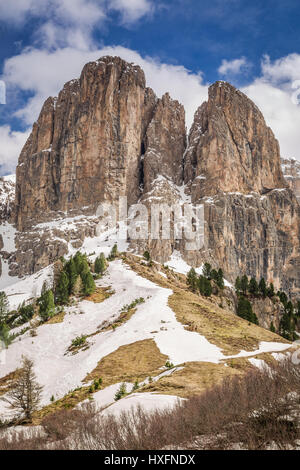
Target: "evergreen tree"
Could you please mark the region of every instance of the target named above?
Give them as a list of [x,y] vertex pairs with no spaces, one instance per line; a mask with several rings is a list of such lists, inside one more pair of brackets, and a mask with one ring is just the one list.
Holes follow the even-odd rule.
[[85,256],[79,252],[77,252],[74,257],[74,261],[76,269],[77,274],[81,274],[82,272],[88,264]]
[[106,268],[106,261],[105,257],[103,253],[101,253],[99,257],[96,258],[95,262],[95,266],[94,268],[96,273],[101,275],[105,272]]
[[[0,325],[0,342],[3,342],[6,348],[10,345],[14,338],[15,337],[10,334],[10,329],[8,325],[4,323]],[[1,347],[0,350],[1,352]]]
[[222,269],[220,268],[217,273],[217,277],[216,282],[218,286],[220,289],[224,289],[224,275]]
[[41,399],[42,391],[42,387],[37,383],[34,371],[34,363],[29,359],[23,356],[22,366],[13,387],[6,395],[3,399],[6,402],[10,404],[10,408],[25,416],[26,419],[31,420],[33,412],[37,409]]
[[42,294],[38,302],[39,304],[39,314],[43,321],[47,321],[50,318],[55,315],[55,307],[53,291],[52,290],[48,290]]
[[211,265],[209,263],[205,263],[203,269],[203,276],[207,278],[207,279],[211,279]]
[[293,342],[296,337],[295,330],[295,326],[293,318],[286,312],[285,312],[282,317],[280,323],[279,330],[279,334],[286,339]]
[[191,289],[192,291],[196,291],[198,282],[197,281],[197,276],[194,268],[191,268],[187,275],[187,284]]
[[261,278],[260,282],[259,283],[259,291],[261,295],[265,298],[267,295],[267,288],[266,283],[264,278]]
[[211,281],[202,275],[200,275],[199,278],[198,283],[198,287],[201,294],[202,295],[208,297],[210,297],[212,293],[212,290]]
[[69,280],[68,276],[65,271],[64,269],[61,273],[58,283],[56,287],[56,301],[60,304],[67,304],[69,299]]
[[278,295],[280,300],[284,307],[286,309],[288,302],[288,298],[284,291],[279,291]]
[[82,272],[81,275],[82,282],[83,286],[83,294],[86,295],[90,295],[95,291],[96,285],[95,287],[95,282],[91,273],[90,270],[85,268]]
[[82,280],[80,275],[78,275],[75,283],[73,289],[73,294],[77,297],[81,295],[83,291],[83,285]]
[[237,312],[238,316],[250,322],[254,323],[258,325],[258,320],[256,314],[253,312],[251,302],[250,304],[249,300],[242,296],[240,296],[238,303]]
[[[73,258],[71,258],[66,264],[64,271],[66,272],[68,279],[68,290],[69,294],[72,294],[73,293],[73,289],[78,275],[75,263]],[[61,277],[59,280],[59,284],[61,281]]]
[[241,287],[241,281],[239,277],[239,275],[236,279],[235,284],[235,288],[236,292],[239,296],[240,293]]
[[249,284],[249,292],[253,295],[255,296],[258,295],[258,284],[255,278],[252,277]]
[[271,322],[270,329],[271,332],[276,333],[276,330],[274,325],[273,322]]
[[245,294],[246,296],[248,289],[249,285],[248,281],[248,278],[245,274],[241,279],[240,284],[240,288],[244,296]]
[[211,279],[215,281],[217,281],[218,274],[216,270],[214,269],[212,269],[210,273],[210,279]]
[[7,319],[9,312],[9,304],[6,293],[4,292],[0,292],[0,325],[5,323]]
[[145,251],[143,257],[144,255],[145,260],[149,262],[151,258],[149,251]]
[[269,298],[271,298],[275,296],[275,291],[273,283],[270,283],[270,285],[268,289],[267,290],[267,294]]
[[109,258],[110,260],[114,260],[116,257],[118,253],[117,244],[115,244],[112,249],[110,253]]

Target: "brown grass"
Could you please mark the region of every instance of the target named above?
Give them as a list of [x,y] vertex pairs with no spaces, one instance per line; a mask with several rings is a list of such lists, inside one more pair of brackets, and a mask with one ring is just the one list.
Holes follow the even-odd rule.
[[208,299],[193,293],[187,288],[185,276],[173,272],[169,270],[163,271],[167,274],[168,280],[159,275],[155,268],[150,268],[140,264],[140,260],[133,255],[130,255],[123,259],[135,272],[162,287],[172,289],[174,293],[169,297],[168,304],[175,314],[178,321],[185,325],[188,330],[197,332],[202,335],[211,343],[221,348],[225,355],[235,355],[242,350],[253,351],[257,350],[261,341],[269,341],[286,343],[290,343],[278,335],[251,323],[235,315],[231,311],[219,307],[220,299],[216,295]]
[[[162,394],[175,395],[179,397],[186,398],[200,394],[218,384],[222,383],[225,377],[237,375],[241,375],[244,373],[245,369],[241,371],[235,368],[231,368],[227,367],[223,364],[216,364],[205,362],[191,362],[183,364],[183,369],[176,371],[171,375],[160,378],[157,382],[153,382],[141,389],[140,392],[154,392]],[[247,360],[248,368],[252,368],[253,367]]]
[[133,382],[136,380],[141,381],[145,380],[148,376],[154,376],[161,373],[160,367],[164,366],[168,358],[160,352],[153,339],[149,339],[122,346],[112,353],[101,359],[96,367],[92,372],[88,374],[84,380],[86,382],[102,377],[104,386],[106,386],[123,381]]
[[101,303],[115,293],[112,291],[110,286],[107,287],[97,287],[94,293],[84,298],[84,300],[90,301],[96,303]]
[[15,381],[18,377],[19,373],[19,369],[18,369],[14,371],[1,378],[0,379],[0,396],[3,395],[13,388],[13,386]]
[[62,323],[64,321],[65,313],[63,310],[62,312],[56,315],[51,318],[46,322],[42,323],[45,324],[51,324]]
[[[102,389],[116,383],[126,381],[131,382],[144,380],[149,376],[153,376],[158,375],[161,371],[159,368],[163,366],[168,358],[165,355],[161,354],[154,341],[149,339],[130,344],[119,348],[117,350],[101,359],[95,369],[88,374],[83,381],[83,384],[96,379],[102,378]],[[55,402],[34,413],[32,424],[38,425],[44,417],[57,411],[57,410],[74,408],[77,404],[92,397],[89,386],[84,386],[71,392]]]

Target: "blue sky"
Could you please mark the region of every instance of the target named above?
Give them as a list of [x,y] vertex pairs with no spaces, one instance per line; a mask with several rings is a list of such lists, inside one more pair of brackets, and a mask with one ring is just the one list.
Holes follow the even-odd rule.
[[7,90],[7,105],[0,105],[0,174],[13,171],[21,148],[44,100],[50,95],[57,95],[64,82],[78,76],[84,64],[105,54],[121,55],[127,60],[138,63],[144,68],[148,83],[160,95],[166,91],[185,105],[188,127],[196,109],[206,98],[208,85],[219,79],[228,80],[249,95],[259,106],[280,142],[283,155],[300,159],[299,141],[300,109],[298,102],[298,91],[300,87],[300,6],[298,0],[255,0],[251,2],[244,0],[38,0],[0,0],[0,79],[6,82]]

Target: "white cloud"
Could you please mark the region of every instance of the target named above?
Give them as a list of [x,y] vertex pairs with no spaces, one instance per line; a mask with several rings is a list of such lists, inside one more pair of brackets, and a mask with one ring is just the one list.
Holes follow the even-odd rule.
[[297,103],[297,95],[300,96],[300,82],[296,83],[300,78],[300,54],[292,54],[272,62],[267,56],[263,58],[262,65],[262,76],[258,78],[251,84],[243,90],[257,105],[263,113],[267,123],[271,127],[281,146],[281,155],[284,157],[290,157],[300,159],[300,139],[299,135],[300,123],[300,107]]
[[27,138],[29,134],[29,131],[23,132],[18,132],[12,131],[9,126],[0,126],[0,143],[1,141],[0,150],[0,166],[2,174],[14,173],[20,151],[25,143]]
[[223,60],[221,65],[218,69],[218,73],[224,76],[232,76],[240,74],[248,70],[250,66],[250,65],[244,56],[242,58],[229,61],[225,59]]
[[154,5],[151,1],[147,0],[109,0],[109,10],[118,10],[121,14],[123,24],[130,24],[137,21],[142,17],[151,13],[154,9]]
[[170,92],[171,97],[181,102],[185,107],[188,127],[192,122],[194,113],[199,105],[207,98],[207,87],[203,82],[201,73],[194,75],[182,66],[164,64],[155,59],[148,57],[143,58],[135,51],[119,46],[112,46],[87,51],[69,48],[59,49],[51,52],[47,50],[39,50],[34,48],[26,49],[19,55],[12,57],[5,62],[3,78],[8,84],[24,91],[34,92],[34,96],[29,100],[24,108],[19,110],[16,115],[24,120],[27,124],[31,124],[37,118],[44,100],[49,96],[56,96],[65,82],[74,78],[79,77],[81,70],[86,62],[95,60],[104,55],[117,55],[130,62],[134,62],[141,66],[145,73],[148,86],[152,87],[159,97],[166,92]]

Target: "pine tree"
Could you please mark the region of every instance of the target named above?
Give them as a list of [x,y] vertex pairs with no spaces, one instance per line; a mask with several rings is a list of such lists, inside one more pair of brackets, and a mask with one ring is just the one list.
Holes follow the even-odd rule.
[[252,277],[249,284],[249,292],[253,295],[255,296],[258,295],[258,284],[255,278]]
[[22,363],[22,367],[13,387],[5,396],[2,400],[9,403],[11,409],[19,412],[21,418],[23,415],[27,420],[31,421],[33,412],[37,409],[41,399],[42,387],[37,383],[35,374],[33,369],[34,365],[32,361],[25,357],[24,356]]
[[110,258],[112,260],[114,260],[116,257],[118,253],[117,244],[115,244],[112,249],[110,253],[109,259]]
[[[10,329],[8,325],[4,323],[0,325],[0,342],[3,342],[6,348],[10,345],[14,338],[14,336],[10,334]],[[0,350],[1,352],[1,347]]]
[[53,291],[51,290],[47,290],[49,291],[44,292],[40,298],[38,302],[39,304],[39,314],[43,321],[47,321],[50,318],[55,315],[55,307]]
[[194,268],[191,268],[187,275],[187,284],[191,289],[192,291],[196,291],[197,287],[197,276]]
[[207,279],[211,279],[211,265],[209,263],[205,263],[203,269],[203,276],[207,278]]
[[266,283],[264,278],[262,278],[259,283],[259,291],[264,298],[267,296],[267,290]]
[[198,287],[201,294],[202,295],[208,297],[210,297],[212,293],[212,290],[211,281],[202,275],[200,275],[199,278],[198,283]]
[[4,291],[0,292],[0,325],[5,323],[7,319],[9,312],[9,303],[7,297],[7,296]]
[[91,273],[90,270],[85,268],[82,272],[81,275],[82,282],[83,286],[83,294],[87,296],[88,295],[92,294],[95,290],[96,286],[95,287],[95,282]]
[[273,322],[271,322],[270,329],[271,332],[276,333],[276,330],[274,325]]
[[149,251],[145,251],[143,255],[145,259],[145,260],[149,262],[151,258]]
[[249,300],[242,296],[240,296],[238,303],[237,312],[238,316],[250,322],[254,323],[258,325],[258,320],[256,314],[253,312],[251,302],[250,304]]
[[245,294],[246,296],[248,289],[249,285],[248,281],[248,278],[245,274],[241,279],[240,284],[240,288],[244,296]]
[[[75,283],[77,279],[78,274],[77,272],[75,263],[73,258],[71,258],[66,264],[64,271],[65,271],[68,277],[68,290],[69,294],[72,294]],[[59,282],[61,281],[60,279]]]
[[236,279],[235,284],[235,289],[237,294],[240,294],[241,286],[241,281],[239,277],[239,275]]
[[84,255],[79,252],[77,252],[73,259],[75,264],[77,274],[81,274],[84,269],[88,266],[87,260],[85,255]]
[[271,298],[275,296],[275,291],[273,283],[270,283],[270,285],[268,289],[267,290],[267,294],[269,298]]
[[77,297],[81,295],[83,291],[83,285],[82,280],[80,275],[78,275],[75,283],[73,289],[73,295]]
[[69,280],[68,276],[65,271],[66,270],[63,270],[60,275],[58,283],[56,287],[56,302],[63,305],[68,303],[69,297]]
[[106,268],[106,261],[105,257],[103,253],[101,253],[99,257],[96,258],[95,262],[95,266],[94,268],[96,273],[101,275],[105,272]]
[[216,281],[217,285],[220,289],[224,289],[224,275],[222,269],[220,268],[217,273],[217,276]]
[[[61,259],[59,259],[54,263],[53,276],[53,290],[55,294],[57,283],[58,285],[59,278],[63,269],[64,269],[64,264]],[[48,288],[47,285],[45,291],[49,289]],[[43,290],[42,291],[43,293]]]

